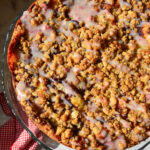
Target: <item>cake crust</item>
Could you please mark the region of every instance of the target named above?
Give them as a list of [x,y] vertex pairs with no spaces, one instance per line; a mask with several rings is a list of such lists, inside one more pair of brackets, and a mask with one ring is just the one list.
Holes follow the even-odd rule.
[[140,3],[129,0],[126,1],[122,0],[113,1],[115,0],[76,0],[72,1],[66,0],[36,0],[16,23],[8,49],[8,55],[7,59],[8,65],[12,74],[12,82],[19,102],[27,115],[40,130],[54,140],[67,146],[79,150],[122,150],[137,144],[150,136],[150,72],[149,68],[150,64],[150,7],[150,3],[146,1]]

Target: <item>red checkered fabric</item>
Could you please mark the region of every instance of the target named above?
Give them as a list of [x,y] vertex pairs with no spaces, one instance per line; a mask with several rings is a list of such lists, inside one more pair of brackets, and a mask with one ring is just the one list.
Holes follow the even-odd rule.
[[[1,93],[0,96],[0,103],[5,114],[12,117],[11,118],[11,119],[3,125],[0,128],[0,150],[36,150],[38,146],[38,143],[34,141],[31,137],[18,121],[17,121],[15,117],[12,113],[11,110],[7,104],[3,93]],[[42,135],[34,124],[25,116],[26,117],[25,120],[28,125],[28,128],[31,129],[34,134],[36,134],[39,139],[42,139]]]

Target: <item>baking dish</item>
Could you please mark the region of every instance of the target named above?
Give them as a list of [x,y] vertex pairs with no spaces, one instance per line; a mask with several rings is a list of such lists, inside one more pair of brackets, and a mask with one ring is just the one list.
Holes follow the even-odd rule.
[[[13,31],[15,25],[17,21],[20,16],[18,16],[13,22],[11,25],[9,30],[7,34],[5,43],[4,50],[3,58],[1,71],[2,79],[2,86],[7,102],[11,108],[11,109],[13,113],[22,125],[34,140],[38,142],[42,147],[46,149],[63,150],[71,150],[71,149],[60,144],[46,136],[46,135],[37,129],[39,133],[38,135],[34,133],[31,128],[28,127],[28,124],[25,119],[27,117],[26,115],[23,110],[22,110],[20,105],[18,101],[17,100],[12,84],[12,78],[11,73],[9,70],[7,63],[7,51],[8,45],[10,41]],[[150,142],[150,138],[133,147],[128,149],[129,150],[146,150],[150,149],[150,145],[149,147]],[[42,134],[43,136],[42,140],[41,141],[38,137],[39,134]],[[26,117],[24,117],[25,115]]]

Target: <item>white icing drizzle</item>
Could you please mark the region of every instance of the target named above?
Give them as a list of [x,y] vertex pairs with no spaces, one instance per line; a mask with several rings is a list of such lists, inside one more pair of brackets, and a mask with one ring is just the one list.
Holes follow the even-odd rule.
[[20,19],[23,24],[25,24],[25,26],[29,33],[29,36],[33,38],[34,36],[35,38],[35,35],[39,32],[41,32],[41,25],[33,27],[32,27],[30,22],[32,18],[30,13],[27,11],[25,11]]
[[47,36],[47,39],[43,42],[49,42],[57,40],[53,38],[53,34],[52,33],[54,32],[52,28],[48,25],[42,25],[41,28],[42,29],[42,33],[43,33],[46,38]]
[[75,59],[81,58],[81,55],[78,53],[74,53],[73,56]]
[[[31,46],[31,50],[32,58],[38,58],[43,59],[44,57],[43,53],[39,50],[38,45],[37,43],[32,43]],[[32,60],[33,62],[35,61],[33,60]]]
[[76,142],[70,141],[71,144],[76,146],[80,146],[80,144]]
[[49,18],[51,18],[54,11],[51,9],[47,9],[47,6],[45,5],[46,6],[42,8],[42,13],[45,17],[48,22]]
[[44,83],[43,77],[42,79],[40,76],[39,81],[42,83]]
[[80,81],[80,83],[78,85],[80,89],[86,90],[86,86],[85,82]]
[[124,72],[129,72],[130,70],[130,68],[125,65],[122,64],[113,60],[111,60],[110,59],[109,64],[117,68],[119,71]]
[[120,150],[119,143],[120,141],[125,147],[126,145],[126,141],[124,137],[124,135],[120,135],[115,141],[115,146],[116,150]]
[[88,49],[86,51],[89,53],[96,55],[96,51]]
[[85,44],[92,47],[100,47],[101,43],[99,42],[94,42],[92,43],[88,41],[84,41]]
[[80,72],[80,69],[75,67],[72,68],[72,69],[74,73]]
[[129,128],[130,126],[129,122],[123,119],[118,120],[120,121],[125,128]]
[[95,16],[97,16],[101,15],[105,16],[105,18],[110,20],[114,20],[114,16],[110,13],[109,14],[108,10],[101,10],[98,12],[94,9],[94,5],[97,3],[92,0],[91,1],[83,0],[75,0],[74,3],[75,4],[71,6],[71,11],[69,15],[70,15],[70,18],[71,16],[73,20],[83,21],[85,23],[86,27],[95,26],[99,27],[99,29],[103,29],[100,25],[95,22],[94,22],[92,18]]
[[89,147],[88,150],[95,150],[93,148]]
[[31,27],[29,20],[31,20],[31,17],[29,11],[24,11],[24,12],[21,18],[20,19],[23,24],[25,24],[26,28],[26,29],[30,29]]
[[111,0],[105,0],[105,3],[111,5],[113,4],[113,1]]
[[[105,121],[99,116],[95,118],[97,119],[95,120],[101,121],[99,122],[105,123]],[[103,125],[108,126],[106,124]]]
[[131,6],[131,4],[126,2],[123,0],[119,0],[120,7],[123,7],[124,5],[129,6]]
[[149,48],[149,45],[147,41],[141,36],[138,34],[136,34],[135,37],[135,39],[141,47],[143,47],[148,46]]
[[17,84],[16,88],[18,101],[19,99],[19,102],[22,98],[27,99],[28,95],[30,94],[29,90],[26,85],[25,82],[21,81]]
[[96,112],[97,108],[98,108],[96,104],[94,103],[89,103],[88,105],[89,111]]
[[63,4],[69,6],[73,5],[74,1],[75,0],[63,0]]
[[90,121],[90,122],[95,124],[99,121],[105,124],[103,125],[106,127],[108,127],[108,124],[100,117],[96,117],[96,119],[94,119],[88,116],[84,113],[81,114],[85,117],[86,120]]
[[120,150],[119,143],[120,142],[125,146],[126,146],[126,142],[124,136],[125,135],[121,135],[114,141],[108,140],[106,144],[108,146],[107,149],[108,150],[113,150],[111,149]]
[[146,112],[146,107],[140,104],[137,104],[131,97],[127,96],[126,97],[129,101],[130,102],[126,104],[127,108],[131,109],[132,110],[143,112]]
[[149,104],[150,102],[150,94],[146,94],[145,96],[146,98],[146,100]]
[[64,104],[69,105],[71,108],[73,106],[66,98],[62,97],[60,98],[63,100]]
[[88,27],[93,24],[94,24],[92,21],[92,16],[94,16],[98,14],[94,9],[94,1],[90,1],[82,0],[83,1],[79,0],[75,0],[74,3],[75,4],[71,6],[71,11],[69,15],[74,19],[72,20],[84,21],[87,27]]
[[95,119],[93,119],[85,114],[86,113],[82,113],[86,120],[90,121],[92,123],[96,124],[97,122],[97,120]]
[[39,69],[39,75],[45,77],[47,77],[47,75],[43,70]]
[[106,137],[107,133],[106,130],[102,130],[101,132],[101,136],[104,137]]
[[133,101],[133,99],[131,97],[127,96],[126,97],[128,100]]
[[70,31],[68,27],[69,23],[70,22],[64,20],[56,23],[60,24],[60,26],[58,30],[60,32],[64,33],[67,37],[70,36],[72,36],[75,40],[77,37],[74,33]]
[[136,27],[143,27],[143,25],[148,25],[149,27],[150,23],[150,22],[145,21],[141,21],[139,25]]
[[126,23],[127,25],[128,21],[127,18],[119,18],[119,22],[121,23],[125,23],[124,24],[127,29]]
[[63,81],[62,80],[62,84],[64,85],[64,91],[67,95],[72,96],[73,95],[77,95],[77,94],[72,88],[69,84]]
[[139,45],[139,46],[144,47],[149,47],[149,43],[145,40],[147,39],[145,39],[137,33],[136,34],[133,30],[130,34],[133,36]]
[[150,126],[150,119],[148,118],[142,120],[146,123],[147,128],[148,127]]
[[141,90],[141,89],[137,87],[138,88],[136,88],[139,93],[144,94],[143,90]]
[[[25,24],[26,29],[28,30],[29,34],[30,37],[33,38],[37,35],[35,34],[42,32],[47,38],[46,43],[47,41],[51,41],[53,40],[51,36],[52,30],[53,32],[52,28],[45,24],[43,24],[35,26],[31,26],[31,22],[32,18],[31,13],[30,15],[29,11],[25,11],[20,19],[23,24]],[[47,22],[49,18],[50,17],[52,16],[53,11],[52,9],[48,9],[44,7],[42,8],[42,12],[46,19]]]
[[71,69],[67,74],[66,81],[69,83],[73,83],[78,81],[78,80],[73,71],[73,69]]
[[114,16],[106,9],[104,9],[100,11],[97,15],[102,15],[106,18],[105,19],[111,20],[109,21],[113,21],[114,20]]
[[139,104],[138,104],[134,101],[130,101],[130,103],[126,104],[129,109],[137,111],[145,112],[145,108]]
[[[131,132],[132,136],[134,136],[134,139],[137,141],[142,141],[143,140],[143,136],[142,135],[137,133],[133,130]],[[138,127],[137,129],[140,131],[142,128]]]
[[52,102],[55,102],[55,96],[52,96],[51,99]]
[[19,55],[21,59],[25,64],[29,64],[30,61],[28,57],[27,59],[27,55],[22,53],[19,54]]

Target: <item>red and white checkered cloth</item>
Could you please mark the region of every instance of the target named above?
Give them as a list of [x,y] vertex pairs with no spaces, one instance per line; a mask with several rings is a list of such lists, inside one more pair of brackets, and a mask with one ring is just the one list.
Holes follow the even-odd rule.
[[[0,128],[0,150],[36,150],[38,146],[38,143],[34,141],[31,137],[23,127],[16,119],[14,115],[12,113],[10,108],[6,102],[5,98],[3,93],[0,93],[0,105],[1,105],[3,110],[6,115],[11,116],[11,119],[3,125]],[[28,128],[31,129],[32,127],[32,132],[33,132],[37,135],[39,139],[42,139],[42,135],[41,134],[35,125],[26,117],[25,120],[28,124]]]

